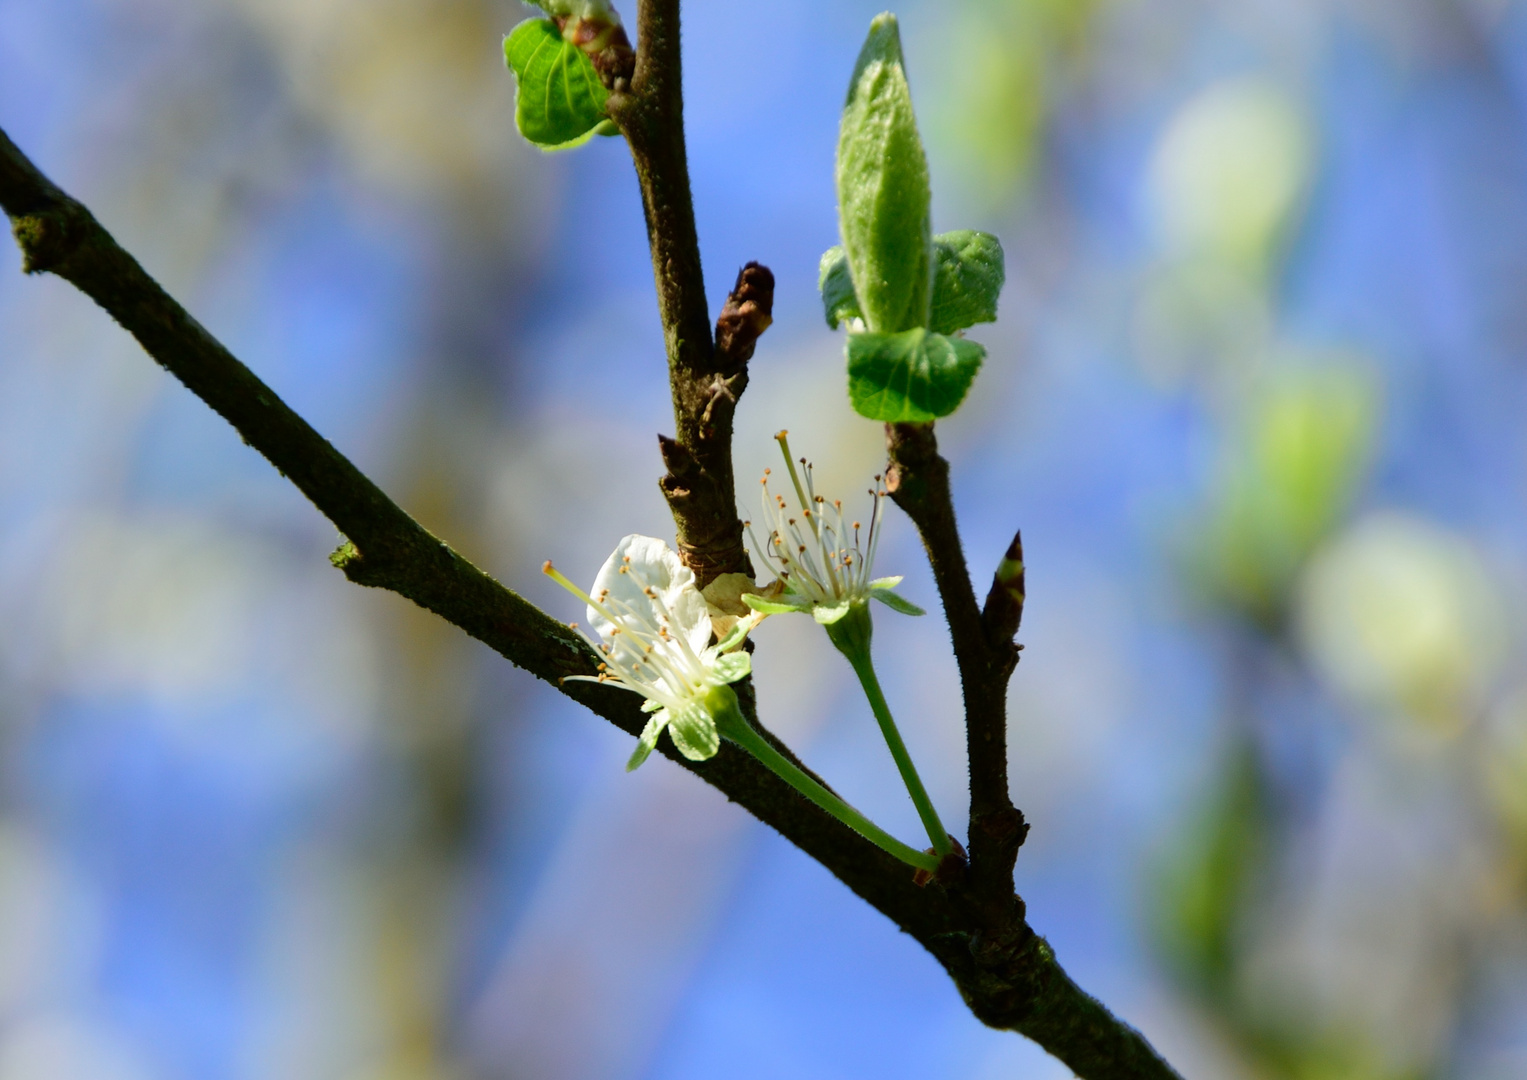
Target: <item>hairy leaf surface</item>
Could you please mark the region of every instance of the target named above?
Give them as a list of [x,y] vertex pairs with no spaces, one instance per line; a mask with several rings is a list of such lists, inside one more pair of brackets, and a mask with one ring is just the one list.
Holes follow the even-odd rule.
[[841,234],[858,302],[869,330],[893,334],[928,324],[932,280],[931,197],[926,159],[916,125],[895,17],[887,13],[875,18],[854,70],[841,121],[836,168]]
[[996,321],[998,297],[1005,281],[1004,256],[1000,241],[992,234],[970,230],[960,230],[934,236],[936,264],[930,330],[940,334],[951,334],[977,324]]
[[897,334],[861,333],[848,335],[847,344],[850,401],[857,412],[869,419],[890,422],[927,422],[951,414],[962,402],[984,358],[986,350],[977,343],[933,333],[919,328]]

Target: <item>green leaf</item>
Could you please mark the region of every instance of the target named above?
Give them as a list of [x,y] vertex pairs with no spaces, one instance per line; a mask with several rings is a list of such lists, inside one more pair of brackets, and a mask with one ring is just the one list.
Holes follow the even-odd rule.
[[889,588],[876,588],[871,591],[870,596],[896,611],[903,614],[913,616],[919,616],[927,614],[925,610],[907,600]]
[[829,328],[836,329],[841,322],[863,317],[854,288],[846,253],[841,246],[834,246],[825,252],[820,262],[819,283],[826,318]]
[[970,230],[962,230],[934,236],[936,263],[930,329],[939,334],[952,334],[976,324],[996,321],[998,297],[1005,280],[1004,256],[1000,241],[992,234]]
[[748,653],[740,651],[722,654],[716,658],[713,669],[718,677],[725,683],[733,683],[751,674],[751,661]]
[[930,188],[926,159],[916,125],[895,16],[885,12],[874,19],[853,73],[841,121],[835,173],[841,233],[858,302],[869,331],[895,333],[928,325],[933,268],[933,249],[930,225]]
[[977,343],[916,329],[899,334],[851,333],[846,341],[850,400],[857,413],[870,419],[891,422],[926,422],[951,414],[962,402],[985,356],[985,349]]
[[550,19],[533,19],[520,23],[504,41],[505,60],[517,77],[516,123],[523,137],[546,151],[578,146],[593,135],[610,127],[604,112],[608,91],[601,82],[590,58],[564,38]]

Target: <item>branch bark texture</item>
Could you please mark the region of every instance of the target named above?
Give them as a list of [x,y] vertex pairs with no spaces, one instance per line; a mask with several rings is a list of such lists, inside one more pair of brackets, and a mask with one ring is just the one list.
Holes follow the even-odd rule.
[[970,787],[970,892],[991,918],[1001,918],[1005,908],[1013,902],[1012,876],[1018,850],[1029,829],[1009,796],[1006,736],[1006,688],[1018,654],[1008,631],[1005,639],[989,637],[970,579],[954,515],[948,464],[939,454],[932,424],[887,424],[887,441],[890,464],[886,478],[887,492],[918,526],[939,591],[957,660],[965,706]]
[[[946,467],[929,428],[891,430],[891,492],[922,530],[949,618],[971,720],[972,834],[970,877],[917,887],[908,868],[807,802],[751,757],[728,744],[707,763],[686,762],[665,740],[660,749],[786,837],[938,957],[979,1019],[1029,1036],[1087,1080],[1168,1080],[1177,1076],[1143,1038],[1077,987],[1025,920],[1023,904],[1012,892],[1011,870],[1025,826],[1006,793],[1003,687],[1017,653],[993,643],[984,631],[955,531]],[[392,590],[441,616],[632,735],[646,722],[635,694],[563,677],[593,672],[597,660],[574,633],[474,566],[417,523],[188,314],[80,205],[50,182],[0,130],[0,205],[9,217],[28,273],[51,272],[71,282],[132,333],[156,361],[223,417],[327,516],[347,539],[331,559],[355,583]],[[663,447],[670,469],[663,488],[675,513],[682,553],[702,579],[747,567],[735,508],[730,455],[731,416],[747,357],[760,330],[759,275],[742,274],[722,319],[725,348],[715,348],[706,307],[683,145],[677,0],[642,0],[636,69],[629,90],[612,94],[610,109],[632,146],[646,211],[673,390],[678,434]],[[731,378],[730,395],[714,392]]]
[[[716,349],[712,335],[690,187],[683,122],[682,74],[678,0],[641,0],[637,17],[638,46],[634,75],[628,88],[612,93],[606,108],[629,144],[641,192],[669,369],[676,433],[660,445],[668,472],[659,483],[676,519],[678,550],[703,587],[717,575],[749,569],[737,513],[731,447],[733,411],[746,381],[746,362],[752,351]],[[772,274],[767,283],[768,302],[772,305]]]

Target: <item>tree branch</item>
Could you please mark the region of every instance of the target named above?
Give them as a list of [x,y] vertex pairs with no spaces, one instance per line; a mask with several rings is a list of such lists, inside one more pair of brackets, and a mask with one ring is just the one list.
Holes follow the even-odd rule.
[[[584,682],[561,683],[566,675],[591,673],[598,661],[575,634],[484,573],[418,524],[190,316],[100,226],[86,208],[52,185],[0,130],[0,205],[10,217],[27,273],[52,272],[74,284],[134,335],[152,357],[230,423],[250,446],[270,460],[348,538],[331,559],[355,583],[392,590],[437,614],[634,736],[646,721],[635,694]],[[1176,1075],[1139,1035],[1075,986],[1025,921],[1022,903],[1007,890],[1007,903],[993,907],[963,888],[915,887],[908,868],[807,802],[746,753],[727,745],[708,763],[687,762],[666,742],[661,751],[784,835],[943,962],[973,1012],[986,1023],[1025,1033],[1088,1080],[1176,1080]],[[903,464],[929,469],[929,462],[904,453]],[[916,486],[917,472],[909,471],[901,497]]]
[[[391,590],[434,612],[632,735],[647,723],[636,694],[561,678],[594,672],[598,661],[576,634],[492,578],[419,525],[185,311],[102,228],[86,208],[54,186],[0,130],[0,205],[10,218],[29,273],[49,271],[73,283],[134,335],[155,360],[224,418],[306,496],[347,538],[331,559],[354,583]],[[689,763],[664,743],[664,751],[809,852],[870,902],[910,929],[931,930],[940,924],[905,866],[816,809],[748,755],[729,747],[709,763]]]
[[887,443],[891,463],[885,480],[888,493],[917,525],[933,570],[958,663],[965,706],[970,784],[970,885],[979,902],[995,916],[1011,899],[1013,866],[1028,827],[1010,800],[1007,771],[1006,724],[1006,683],[1012,668],[1008,651],[992,649],[969,576],[955,520],[949,484],[949,465],[939,454],[932,424],[887,424]]
[[[641,191],[667,354],[676,428],[675,437],[662,445],[669,472],[660,483],[675,518],[679,551],[703,587],[718,574],[748,570],[736,505],[731,446],[733,409],[745,383],[747,356],[714,348],[691,196],[683,123],[679,0],[639,0],[636,67],[629,89],[611,95],[606,109],[629,143]],[[772,305],[772,274],[767,294]]]

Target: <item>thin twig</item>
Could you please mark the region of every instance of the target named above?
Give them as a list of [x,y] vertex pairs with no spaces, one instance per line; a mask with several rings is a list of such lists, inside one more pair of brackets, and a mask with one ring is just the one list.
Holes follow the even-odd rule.
[[891,463],[887,475],[887,491],[918,527],[938,586],[957,660],[965,705],[970,783],[970,883],[977,900],[994,918],[1012,898],[1012,871],[1028,826],[1009,798],[1006,738],[1006,681],[1011,669],[989,645],[957,530],[949,484],[949,464],[939,455],[932,425],[887,424],[887,444]]
[[684,133],[678,0],[641,0],[638,6],[636,67],[629,90],[612,94],[606,107],[630,146],[641,191],[670,376],[676,432],[663,449],[670,473],[660,483],[675,518],[679,552],[704,587],[716,575],[748,569],[737,512],[731,449],[733,411],[744,381],[732,384],[730,396],[716,396],[716,379],[736,376],[746,363],[714,348],[692,203]]

